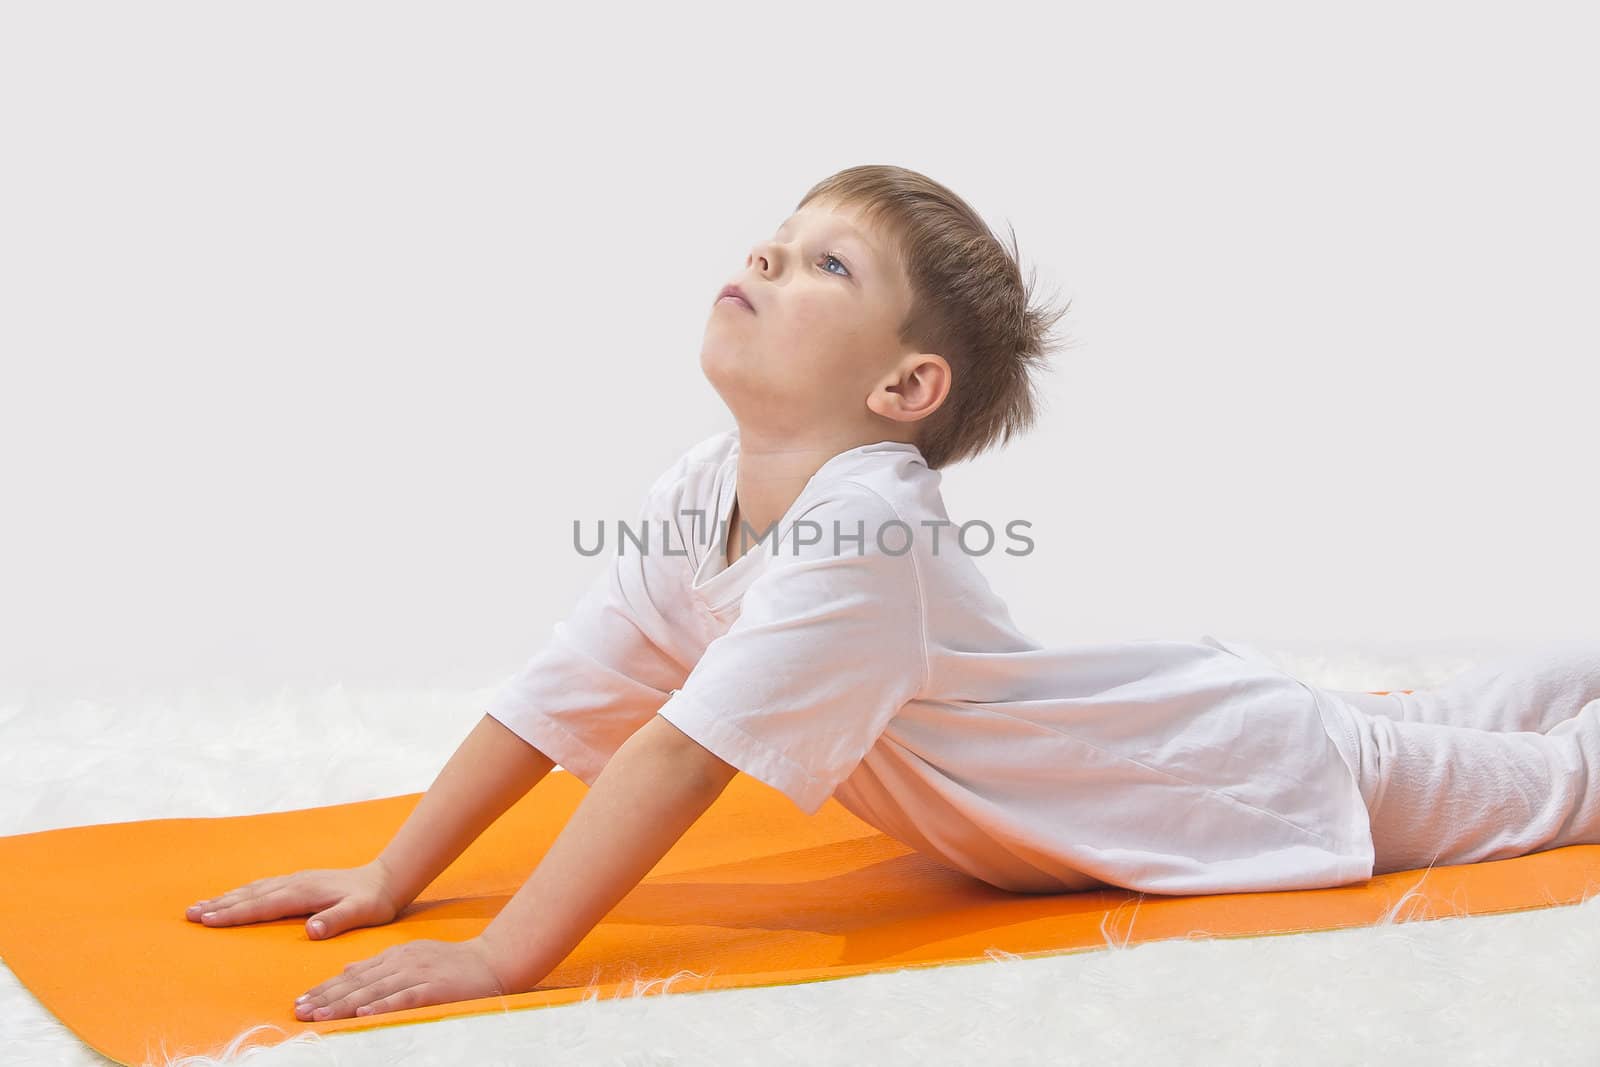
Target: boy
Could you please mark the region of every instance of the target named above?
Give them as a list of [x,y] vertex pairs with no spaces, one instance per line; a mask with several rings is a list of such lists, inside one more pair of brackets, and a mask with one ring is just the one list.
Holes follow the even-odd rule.
[[352,966],[301,998],[299,1017],[325,1020],[533,989],[655,864],[742,770],[814,813],[829,797],[892,837],[992,885],[1017,892],[1064,892],[1112,885],[1154,893],[1246,892],[1338,886],[1419,861],[1468,862],[1600,838],[1599,792],[1583,788],[1588,766],[1600,767],[1600,653],[1583,646],[1426,693],[1378,695],[1316,689],[1294,679],[1251,649],[1205,638],[1044,648],[1018,632],[951,527],[939,493],[940,469],[1024,431],[1035,419],[1034,380],[1053,315],[1032,308],[1015,262],[961,198],[912,171],[873,166],[848,169],[815,187],[712,307],[700,364],[738,424],[691,447],[657,479],[643,499],[641,543],[627,542],[538,654],[504,688],[393,840],[370,865],[266,879],[190,908],[189,918],[219,926],[311,913],[310,937],[391,921],[469,843],[558,762],[591,788],[529,880],[479,936],[464,942],[414,941]]

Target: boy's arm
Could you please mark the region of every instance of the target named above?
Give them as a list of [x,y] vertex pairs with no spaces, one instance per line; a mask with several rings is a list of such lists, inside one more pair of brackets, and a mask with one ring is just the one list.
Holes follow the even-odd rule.
[[407,819],[373,863],[385,872],[396,911],[402,910],[477,837],[553,768],[553,761],[489,715],[485,715],[457,749]]
[[738,770],[710,752],[658,715],[644,724],[616,751],[527,881],[477,938],[506,994],[533,990],[652,868],[723,791]]

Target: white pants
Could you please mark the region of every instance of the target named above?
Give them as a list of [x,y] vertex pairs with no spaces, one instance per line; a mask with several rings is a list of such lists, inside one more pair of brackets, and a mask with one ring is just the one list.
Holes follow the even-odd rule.
[[1346,754],[1370,814],[1375,852],[1374,874],[1508,858],[1574,844],[1600,844],[1600,641],[1547,642],[1531,650],[1487,661],[1432,689],[1383,694],[1322,689],[1335,713],[1345,715],[1356,750]]

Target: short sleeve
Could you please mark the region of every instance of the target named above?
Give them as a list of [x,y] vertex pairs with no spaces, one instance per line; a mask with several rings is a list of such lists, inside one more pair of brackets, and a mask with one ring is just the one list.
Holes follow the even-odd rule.
[[[888,502],[865,488],[809,510],[790,530],[806,527],[805,535],[757,545],[749,550],[768,554],[761,571],[744,592],[738,618],[724,634],[712,641],[677,692],[659,710],[660,715],[722,760],[784,793],[807,814],[814,814],[871,749],[899,709],[926,687],[927,669],[923,606],[913,547],[897,555],[883,550],[876,536],[882,522],[895,518]],[[889,529],[881,539],[891,550],[907,544],[903,533]],[[819,537],[816,543],[796,548],[797,542]]]
[[[653,638],[665,624],[654,598],[671,594],[672,584],[663,577],[669,567],[684,567],[683,558],[642,551],[626,540],[621,553],[612,548],[610,558],[563,621],[557,622],[547,643],[492,696],[485,712],[590,786],[613,754],[644,723],[650,719],[685,675],[685,668]],[[656,494],[671,481],[672,468],[647,492],[640,514],[651,522]]]

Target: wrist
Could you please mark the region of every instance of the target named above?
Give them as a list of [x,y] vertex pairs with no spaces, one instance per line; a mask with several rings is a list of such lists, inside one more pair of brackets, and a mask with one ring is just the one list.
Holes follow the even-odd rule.
[[396,915],[408,906],[415,894],[406,893],[392,866],[381,855],[371,860],[367,865],[377,876],[381,884],[384,897],[392,904]]
[[529,973],[526,960],[521,958],[506,945],[487,931],[469,940],[471,945],[485,961],[494,975],[504,996],[534,990],[548,972],[548,968],[536,974]]

